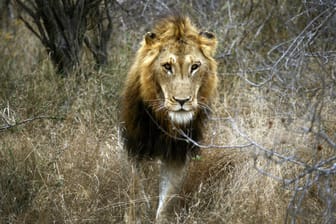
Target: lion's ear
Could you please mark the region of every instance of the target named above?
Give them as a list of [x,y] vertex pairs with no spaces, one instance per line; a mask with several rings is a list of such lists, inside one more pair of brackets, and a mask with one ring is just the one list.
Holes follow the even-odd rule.
[[211,32],[207,31],[202,31],[198,34],[209,39],[216,39],[215,34]]
[[147,32],[145,35],[145,38],[144,36],[146,44],[151,45],[155,42],[156,36],[156,34],[151,32]]
[[214,33],[207,31],[201,31],[199,34],[201,42],[202,47],[205,52],[206,53],[211,55],[209,56],[213,56],[215,54],[217,46],[217,39]]

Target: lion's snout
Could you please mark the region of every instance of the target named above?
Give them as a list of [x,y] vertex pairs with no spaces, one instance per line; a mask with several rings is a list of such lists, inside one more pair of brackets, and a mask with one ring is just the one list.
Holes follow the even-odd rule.
[[190,101],[191,100],[191,96],[185,97],[176,97],[174,96],[172,97],[175,102],[179,103],[182,108],[183,108],[183,106],[185,103]]
[[194,97],[190,96],[182,96],[178,95],[180,96],[171,96],[168,101],[167,99],[165,104],[168,111],[177,112],[190,112],[196,110],[197,106],[197,101]]

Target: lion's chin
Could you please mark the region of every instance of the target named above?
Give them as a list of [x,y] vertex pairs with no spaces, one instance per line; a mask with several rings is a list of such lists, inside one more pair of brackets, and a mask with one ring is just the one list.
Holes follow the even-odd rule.
[[194,112],[192,111],[171,111],[169,112],[169,116],[171,120],[171,121],[177,124],[181,125],[190,123],[193,119],[194,115]]

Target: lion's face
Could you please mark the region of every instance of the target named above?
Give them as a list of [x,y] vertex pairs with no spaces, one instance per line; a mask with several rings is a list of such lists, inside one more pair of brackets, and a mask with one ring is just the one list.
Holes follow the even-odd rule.
[[171,121],[177,124],[186,124],[193,120],[201,106],[206,106],[206,102],[202,103],[202,99],[200,99],[199,90],[203,83],[202,82],[206,77],[209,67],[207,63],[207,59],[203,56],[202,52],[194,46],[190,45],[183,46],[183,48],[178,48],[174,45],[163,48],[154,65],[156,79],[159,86],[159,102],[160,102],[158,110],[165,110]]

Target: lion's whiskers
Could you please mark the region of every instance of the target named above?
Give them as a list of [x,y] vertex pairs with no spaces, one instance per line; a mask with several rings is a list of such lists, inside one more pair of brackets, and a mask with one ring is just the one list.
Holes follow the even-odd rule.
[[205,109],[203,110],[208,111],[213,112],[213,111],[210,106],[204,103],[200,102],[198,104],[200,108]]
[[167,109],[166,108],[163,104],[159,105],[158,107],[154,108],[156,112],[162,111]]
[[165,109],[166,109],[163,102],[162,101],[162,100],[157,99],[155,100],[150,100],[151,104],[151,108],[152,107],[154,111],[159,112]]

